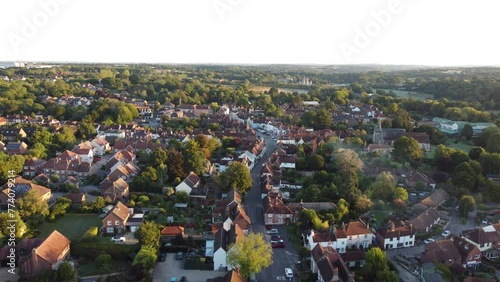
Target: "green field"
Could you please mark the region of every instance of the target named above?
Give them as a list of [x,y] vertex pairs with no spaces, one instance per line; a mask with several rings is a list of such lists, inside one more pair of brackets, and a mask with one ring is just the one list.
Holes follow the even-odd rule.
[[[448,147],[451,147],[465,152],[468,153],[471,148],[474,147],[473,143],[462,140],[456,139],[448,139],[445,145]],[[457,141],[459,142],[456,142]]]
[[100,227],[102,224],[102,218],[101,218],[94,214],[70,214],[58,219],[54,222],[46,222],[39,228],[40,234],[36,237],[41,238],[46,238],[52,231],[56,230],[65,235],[68,239],[73,240],[80,238],[85,232],[88,228],[92,226],[96,226]]
[[[84,264],[80,264],[78,270],[80,276],[83,277],[92,276],[101,274],[97,269],[94,261]],[[110,272],[111,273],[123,272],[127,270],[130,266],[130,265],[131,264],[126,261],[118,260],[113,260],[112,264],[112,268]]]
[[379,89],[377,90],[382,90],[387,92],[391,91],[395,93],[398,97],[405,98],[412,98],[420,100],[433,99],[434,99],[434,95],[432,94],[423,93],[419,92],[411,91],[406,91],[387,89]]

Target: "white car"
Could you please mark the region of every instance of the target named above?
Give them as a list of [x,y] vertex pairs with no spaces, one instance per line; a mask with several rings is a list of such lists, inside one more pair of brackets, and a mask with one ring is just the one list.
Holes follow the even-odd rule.
[[114,242],[125,242],[126,240],[126,238],[122,236],[120,237],[113,237],[110,239]]
[[285,274],[287,278],[293,278],[294,276],[293,277],[293,272],[291,268],[285,268]]
[[434,242],[435,242],[435,240],[431,238],[429,238],[423,241],[425,242],[423,243],[428,244]]
[[279,233],[277,229],[271,229],[267,231],[267,234],[274,235]]
[[446,230],[441,234],[443,237],[446,237],[450,235],[450,231]]

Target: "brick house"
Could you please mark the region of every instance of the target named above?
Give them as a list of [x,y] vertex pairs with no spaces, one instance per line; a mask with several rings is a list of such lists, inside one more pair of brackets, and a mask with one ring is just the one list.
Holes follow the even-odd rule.
[[126,230],[126,223],[130,216],[130,210],[123,203],[119,202],[110,210],[102,220],[103,225],[102,226],[103,231],[107,234],[111,234],[124,233]]
[[29,177],[33,177],[41,173],[43,169],[43,165],[44,165],[46,161],[35,157],[28,159],[25,163],[23,167],[23,176]]
[[415,243],[415,237],[416,231],[414,230],[412,225],[407,225],[402,223],[397,227],[393,221],[390,228],[381,228],[377,230],[376,237],[378,243],[381,248],[385,250],[390,249],[400,248],[413,247]]
[[354,281],[354,277],[349,271],[346,265],[341,257],[334,248],[330,246],[324,247],[318,244],[311,251],[311,272],[317,273],[317,281],[322,282],[338,281],[339,282],[349,282]]
[[28,152],[28,146],[26,143],[22,142],[9,142],[5,147],[5,152],[9,155],[22,155]]
[[288,224],[293,222],[293,213],[291,209],[284,204],[281,198],[275,193],[271,193],[263,199],[264,220],[264,224],[269,225],[281,225]]
[[48,201],[52,196],[51,190],[43,186],[31,183],[29,180],[24,179],[20,177],[14,178],[14,186],[10,185],[11,186],[9,189],[9,182],[5,183],[2,187],[2,191],[0,194],[0,208],[4,208],[8,206],[8,198],[9,190],[14,191],[15,195],[16,201],[25,195],[25,193],[31,190],[36,190],[39,194],[39,201]]

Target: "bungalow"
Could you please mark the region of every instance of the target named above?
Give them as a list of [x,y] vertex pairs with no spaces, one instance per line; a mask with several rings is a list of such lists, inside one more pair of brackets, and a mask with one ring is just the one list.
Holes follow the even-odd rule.
[[22,155],[28,152],[28,146],[26,143],[22,142],[9,142],[5,147],[5,152],[9,155]]
[[438,189],[419,203],[413,205],[412,207],[412,211],[417,214],[418,214],[430,208],[431,208],[435,209],[442,204],[449,198],[449,194],[444,190],[442,189]]
[[379,245],[385,250],[398,248],[402,248],[413,247],[415,244],[415,235],[416,231],[413,230],[413,226],[402,223],[397,227],[393,221],[390,228],[382,228],[378,229],[376,235],[376,239]]
[[176,192],[177,192],[181,191],[186,193],[189,195],[193,189],[194,188],[198,187],[200,180],[199,176],[193,172],[189,172],[191,173],[179,184],[175,187]]
[[214,255],[213,259],[214,263],[214,270],[232,269],[234,267],[227,264],[227,254],[231,251],[230,247],[242,238],[244,238],[245,234],[241,228],[236,224],[232,224],[228,227],[226,226],[218,230],[215,235],[214,250]]
[[408,223],[413,226],[414,230],[418,232],[429,232],[433,226],[440,222],[441,216],[437,210],[433,208],[429,208],[417,216],[409,220]]
[[425,185],[426,188],[430,183],[429,177],[426,175],[417,171],[407,178],[406,179],[406,183],[408,187],[413,187],[417,186],[418,183],[421,183]]
[[349,271],[346,265],[341,257],[334,248],[330,246],[324,247],[318,244],[314,248],[311,252],[311,270],[313,273],[317,273],[317,281],[320,282],[332,282],[330,281],[348,282],[354,281],[354,277]]
[[16,201],[24,196],[28,191],[33,190],[38,191],[40,201],[47,201],[52,198],[51,190],[47,188],[40,185],[34,184],[27,180],[20,177],[17,177],[6,183],[2,187],[2,191],[0,194],[0,207],[5,209],[8,205],[9,196],[7,195],[12,192],[16,193],[15,194]]

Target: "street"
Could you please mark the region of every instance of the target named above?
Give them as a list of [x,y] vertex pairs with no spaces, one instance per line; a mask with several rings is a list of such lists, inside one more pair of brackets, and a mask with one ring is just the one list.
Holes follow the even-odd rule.
[[[270,235],[267,235],[263,217],[263,211],[260,186],[260,174],[262,165],[272,154],[276,147],[276,142],[271,136],[264,134],[258,134],[263,137],[266,144],[266,151],[263,157],[257,161],[254,168],[251,173],[253,180],[253,188],[249,191],[245,197],[245,208],[252,222],[252,231],[256,233],[258,232],[263,233],[266,240],[270,243]],[[285,244],[285,248],[279,248],[273,249],[273,264],[256,275],[256,281],[283,281],[287,279],[285,275],[285,268],[291,268],[293,269],[298,260],[298,256],[292,245],[289,241],[285,231],[285,226],[276,226],[280,235],[284,237]]]

